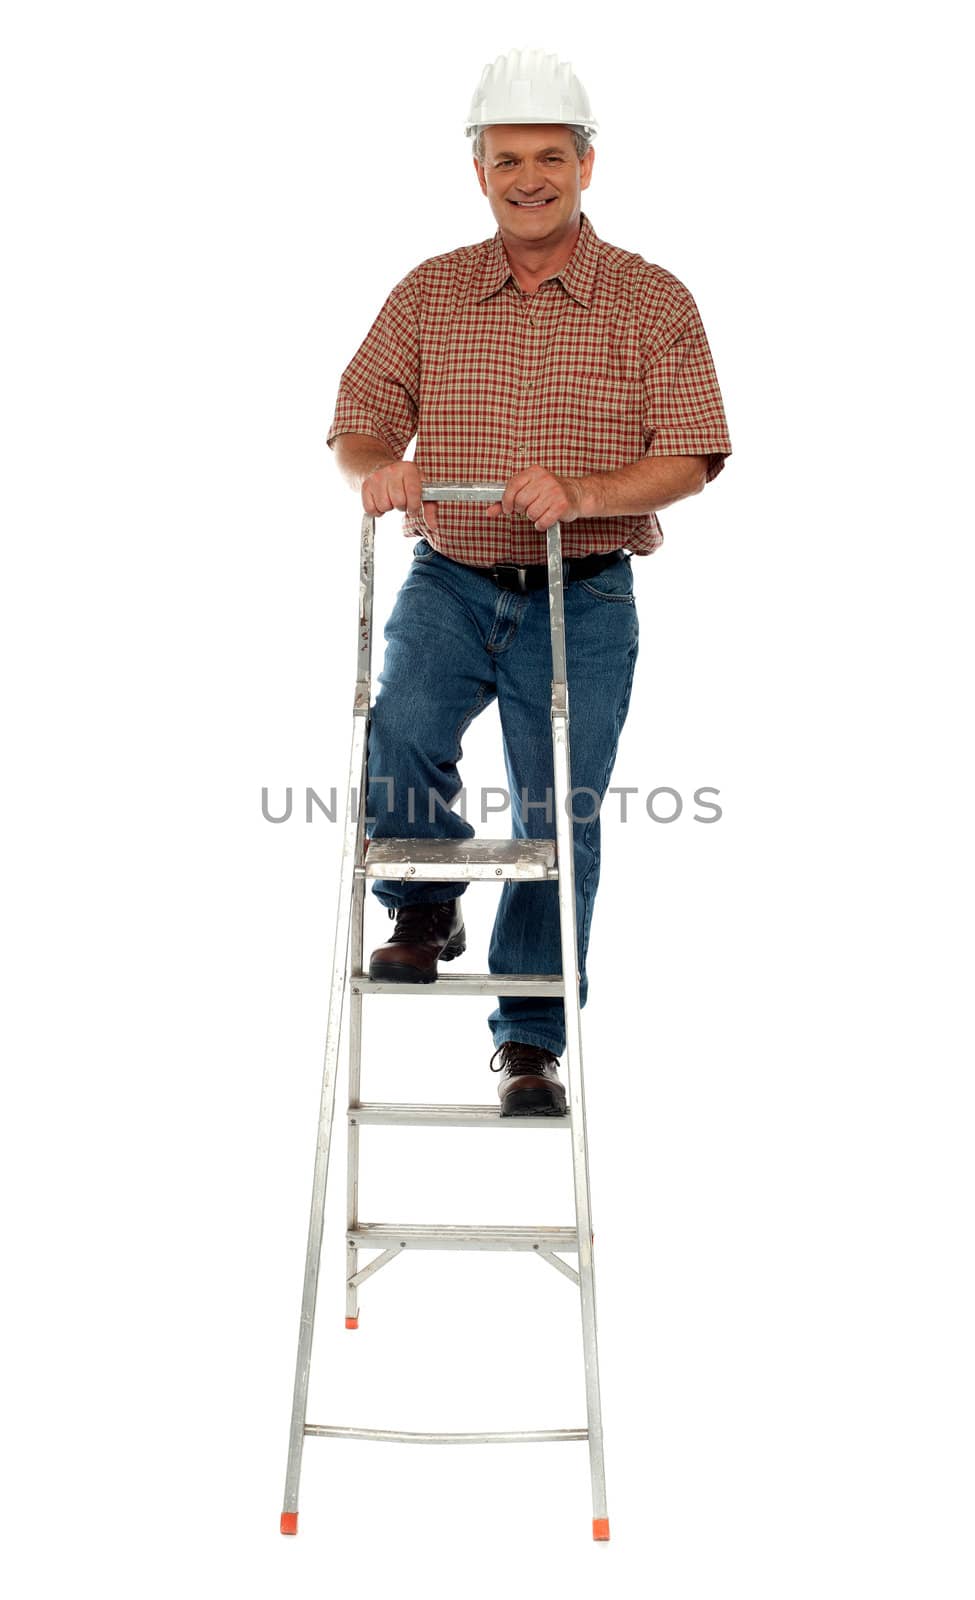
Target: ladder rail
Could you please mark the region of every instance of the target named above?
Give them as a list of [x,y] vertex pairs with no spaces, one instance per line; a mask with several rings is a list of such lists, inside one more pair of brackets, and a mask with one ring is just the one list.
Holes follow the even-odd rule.
[[[361,523],[357,669],[338,896],[318,1127],[297,1352],[282,1523],[282,1529],[296,1521],[324,1222],[324,1213],[343,1009],[348,977],[356,859],[361,856],[361,837],[365,803],[362,780],[366,767],[370,691],[375,519],[365,514]],[[356,1032],[360,1022],[361,996],[349,996]],[[349,1124],[348,1139],[357,1143],[359,1128]],[[361,962],[361,943],[354,960]]]
[[569,711],[566,663],[561,546],[558,523],[548,530],[549,593],[553,664],[551,717],[553,745],[554,801],[557,846],[562,974],[575,973],[575,984],[566,981],[563,1001],[566,1039],[567,1094],[571,1124],[574,1187],[579,1259],[579,1277],[594,1523],[607,1518],[601,1403],[598,1363],[592,1228],[584,1092],[575,895]]
[[[367,709],[367,735],[357,776],[358,799],[353,870],[355,880],[351,908],[350,966],[345,974],[362,972],[363,957],[365,885],[361,872],[365,846],[365,820],[367,809],[368,708],[371,701],[372,637],[375,555],[375,518],[364,514],[361,525],[359,612],[356,704],[363,696]],[[347,1157],[346,1327],[356,1327],[358,1318],[358,1288],[364,1277],[358,1269],[358,1247],[349,1240],[349,1233],[358,1223],[359,1156],[359,1125],[349,1122],[347,1132]],[[359,1101],[362,1031],[362,989],[352,983],[349,1014],[349,1102]]]

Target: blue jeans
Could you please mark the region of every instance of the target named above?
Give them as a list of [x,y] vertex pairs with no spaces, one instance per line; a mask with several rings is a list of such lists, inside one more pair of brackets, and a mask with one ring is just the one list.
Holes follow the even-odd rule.
[[[468,839],[476,832],[471,823],[447,807],[460,793],[461,738],[475,717],[497,698],[511,805],[512,838],[555,837],[554,784],[550,713],[552,665],[547,587],[523,595],[498,589],[489,577],[442,555],[421,539],[384,631],[386,651],[369,725],[367,834],[371,837]],[[607,791],[629,702],[639,644],[630,558],[624,557],[602,572],[564,586],[571,770],[575,887],[581,1005],[588,995],[585,963],[600,867],[600,826],[597,803]],[[487,959],[490,973],[562,973],[557,883],[506,880],[501,892]],[[562,1054],[566,1042],[562,999],[501,997],[488,1020],[496,1045],[512,1039]],[[372,889],[384,906],[452,900],[465,892],[467,884],[376,880]]]

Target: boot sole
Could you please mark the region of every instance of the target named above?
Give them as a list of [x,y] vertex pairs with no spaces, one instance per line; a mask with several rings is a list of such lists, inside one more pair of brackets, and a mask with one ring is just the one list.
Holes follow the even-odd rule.
[[[377,981],[410,984],[427,984],[435,982],[438,975],[436,967],[432,970],[424,970],[396,963],[371,962],[369,968],[369,977]],[[466,952],[466,937],[459,940],[451,940],[441,953],[438,959],[444,961],[450,961]]]
[[520,1115],[540,1115],[563,1116],[567,1113],[564,1092],[559,1101],[550,1089],[535,1088],[509,1092],[502,1103],[501,1116]]

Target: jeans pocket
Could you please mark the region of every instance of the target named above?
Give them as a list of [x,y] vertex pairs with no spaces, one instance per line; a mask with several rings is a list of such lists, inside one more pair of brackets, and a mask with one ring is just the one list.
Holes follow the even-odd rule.
[[579,580],[578,586],[598,599],[609,602],[634,604],[633,577],[630,557],[628,555],[613,564],[588,578]]
[[415,561],[425,562],[431,560],[437,552],[433,548],[425,538],[421,538],[413,547],[413,557]]

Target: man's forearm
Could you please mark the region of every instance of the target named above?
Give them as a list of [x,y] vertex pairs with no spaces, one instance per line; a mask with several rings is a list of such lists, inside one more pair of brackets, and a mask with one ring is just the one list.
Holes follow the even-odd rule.
[[659,510],[703,489],[706,481],[707,456],[649,456],[613,471],[585,475],[576,480],[582,488],[582,502],[579,515],[585,517],[640,515]]
[[378,437],[364,434],[347,433],[339,435],[334,441],[333,450],[339,469],[349,486],[355,490],[360,490],[364,479],[379,467],[391,464],[401,459]]

